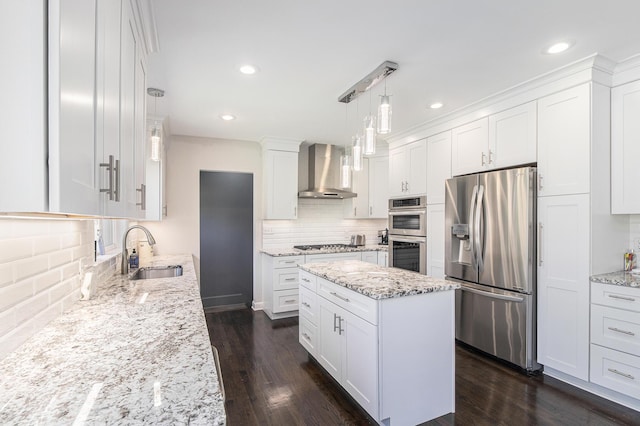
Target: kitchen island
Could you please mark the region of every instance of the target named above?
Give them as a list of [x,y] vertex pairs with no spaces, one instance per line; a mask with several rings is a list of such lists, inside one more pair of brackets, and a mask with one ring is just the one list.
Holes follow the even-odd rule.
[[386,425],[418,424],[455,411],[454,306],[456,283],[396,268],[387,268],[361,261],[337,261],[326,263],[309,263],[300,265],[300,308],[299,341],[307,351],[378,423]]
[[132,281],[118,274],[99,287],[95,297],[86,301],[79,301],[68,311],[52,322],[0,362],[0,424],[200,424],[221,425],[225,423],[224,398],[215,366],[196,277],[191,256],[156,256],[148,266],[182,264],[184,272],[180,277]]

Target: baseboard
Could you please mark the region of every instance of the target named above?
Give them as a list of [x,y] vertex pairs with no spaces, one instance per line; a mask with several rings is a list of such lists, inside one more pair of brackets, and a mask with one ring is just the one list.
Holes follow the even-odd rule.
[[255,311],[264,310],[264,302],[260,302],[252,301],[252,303],[251,308]]

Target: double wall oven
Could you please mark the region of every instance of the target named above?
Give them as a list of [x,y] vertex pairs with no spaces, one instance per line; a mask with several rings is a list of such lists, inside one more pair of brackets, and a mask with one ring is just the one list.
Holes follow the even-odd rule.
[[389,266],[400,268],[426,274],[426,196],[389,200],[389,231],[388,236]]

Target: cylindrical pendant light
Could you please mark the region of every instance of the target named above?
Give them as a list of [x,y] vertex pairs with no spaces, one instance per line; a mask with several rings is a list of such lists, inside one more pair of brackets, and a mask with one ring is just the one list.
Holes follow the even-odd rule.
[[390,96],[386,95],[386,89],[385,94],[381,96],[381,100],[380,104],[378,108],[378,126],[377,130],[378,134],[386,134],[390,133],[391,129],[391,118],[392,112],[390,102]]
[[364,118],[364,155],[371,155],[375,154],[376,150],[376,124],[375,116],[370,115]]
[[161,138],[160,133],[160,129],[154,125],[151,134],[151,160],[156,162],[160,161],[160,140]]
[[351,188],[351,164],[352,162],[350,153],[352,148],[345,146],[343,153],[340,159],[340,182],[341,188]]
[[363,144],[361,136],[358,134],[352,137],[353,147],[353,171],[361,171],[363,168]]

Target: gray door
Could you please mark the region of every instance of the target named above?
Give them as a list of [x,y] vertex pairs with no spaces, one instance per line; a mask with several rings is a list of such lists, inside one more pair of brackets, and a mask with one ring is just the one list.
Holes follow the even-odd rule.
[[477,197],[478,185],[478,175],[469,175],[446,180],[445,219],[445,274],[449,277],[475,282],[478,280],[478,271],[474,253],[473,218],[473,209]]
[[241,305],[249,306],[253,298],[253,174],[245,173],[200,171],[200,285],[202,301],[205,308]]
[[532,234],[535,227],[535,168],[527,167],[486,173],[479,176],[479,193],[477,202],[480,207],[480,228],[478,233],[480,237],[478,260],[479,272],[479,283],[505,289],[528,293],[533,291],[535,267],[535,239]]

